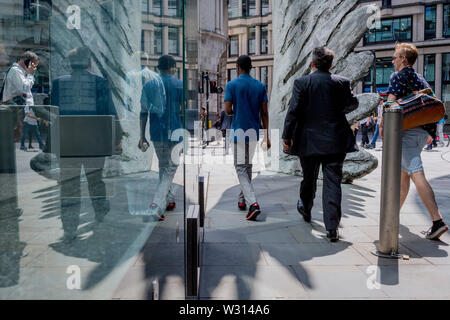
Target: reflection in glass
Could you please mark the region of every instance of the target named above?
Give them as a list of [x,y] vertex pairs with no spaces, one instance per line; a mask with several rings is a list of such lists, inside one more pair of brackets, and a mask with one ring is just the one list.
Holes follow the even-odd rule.
[[145,137],[147,121],[149,120],[150,139],[153,144],[159,164],[159,181],[150,206],[150,214],[144,217],[144,221],[150,221],[151,218],[156,221],[165,219],[164,213],[167,207],[175,207],[175,203],[176,185],[172,183],[179,163],[178,159],[180,155],[181,149],[177,149],[175,153],[173,151],[181,141],[181,138],[172,138],[177,130],[182,128],[181,111],[183,99],[183,88],[182,81],[175,78],[173,75],[176,69],[176,63],[174,58],[168,55],[164,55],[158,59],[158,68],[160,75],[148,69],[145,78],[141,101],[140,126],[141,137],[139,143],[141,150],[145,152],[146,148],[149,144]]

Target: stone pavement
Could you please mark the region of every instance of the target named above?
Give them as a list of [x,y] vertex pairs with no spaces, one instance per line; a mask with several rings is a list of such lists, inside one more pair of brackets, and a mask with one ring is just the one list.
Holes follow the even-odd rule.
[[[409,260],[392,260],[380,259],[371,254],[378,240],[380,194],[381,148],[369,151],[380,159],[380,166],[374,172],[350,185],[343,185],[343,216],[340,230],[341,242],[331,244],[326,240],[322,215],[322,190],[320,181],[313,211],[313,223],[305,223],[296,210],[300,178],[260,170],[262,165],[254,167],[256,193],[263,212],[256,222],[245,221],[245,213],[239,211],[236,203],[239,190],[236,174],[232,165],[205,165],[203,170],[210,173],[207,202],[207,211],[202,248],[202,265],[200,283],[200,299],[445,299],[450,299],[450,233],[444,234],[441,241],[427,241],[421,233],[429,228],[430,220],[413,185],[401,213],[400,252],[410,256]],[[159,250],[155,250],[154,240],[150,236],[150,241],[135,265],[127,274],[115,294],[115,299],[144,299],[148,296],[151,279],[159,278],[160,283],[160,294],[162,299],[178,299],[183,296],[182,246],[178,244],[157,245]],[[446,222],[450,224],[450,173],[450,148],[439,148],[429,152],[423,152],[425,170],[436,195],[437,202]],[[221,157],[222,147],[212,145],[205,150],[205,159]],[[170,219],[158,225],[162,233],[174,224]],[[175,262],[174,256],[179,257],[181,262]]]
[[[445,234],[440,241],[427,241],[421,233],[430,227],[430,219],[413,185],[401,213],[400,244],[401,253],[410,255],[410,260],[391,260],[379,259],[371,254],[378,239],[379,219],[381,160],[381,149],[370,150],[380,161],[380,165],[374,172],[350,185],[343,185],[343,216],[340,230],[341,242],[331,244],[326,240],[322,216],[322,189],[319,181],[311,225],[305,223],[296,210],[300,178],[271,172],[259,165],[254,168],[256,193],[263,212],[256,222],[245,221],[245,213],[239,211],[236,204],[239,187],[233,166],[229,164],[219,166],[211,164],[203,166],[203,174],[209,173],[206,222],[202,247],[202,265],[200,283],[200,299],[450,299],[450,233]],[[55,182],[39,176],[22,166],[23,173],[19,175],[19,206],[25,211],[18,219],[2,220],[1,234],[10,247],[9,256],[1,255],[0,299],[150,299],[152,294],[152,281],[158,278],[160,299],[184,299],[183,192],[179,189],[176,211],[167,214],[164,222],[145,224],[133,212],[141,210],[140,206],[155,186],[157,177],[154,173],[141,174],[115,179],[106,179],[113,210],[100,225],[95,225],[89,199],[83,200],[79,239],[70,246],[60,243],[62,233],[59,215],[58,189]],[[425,171],[435,192],[438,204],[446,222],[450,224],[450,147],[423,152]],[[72,264],[81,268],[81,290],[67,290],[68,269]],[[223,159],[221,146],[213,144],[205,149],[205,160]],[[183,180],[179,167],[175,182],[181,185]],[[87,189],[84,182],[83,191],[86,196]],[[3,241],[0,249],[6,249]]]

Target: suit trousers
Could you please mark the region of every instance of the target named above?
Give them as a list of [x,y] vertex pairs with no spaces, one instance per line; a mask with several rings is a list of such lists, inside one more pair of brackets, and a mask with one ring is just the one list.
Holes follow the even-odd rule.
[[317,187],[317,180],[320,166],[322,165],[323,181],[322,200],[323,206],[324,222],[326,230],[330,230],[337,229],[339,225],[341,217],[341,206],[342,194],[341,185],[343,164],[346,154],[338,154],[336,155],[317,156],[303,157],[299,157],[303,171],[303,179],[300,188],[300,197],[306,212],[310,213],[312,209]]

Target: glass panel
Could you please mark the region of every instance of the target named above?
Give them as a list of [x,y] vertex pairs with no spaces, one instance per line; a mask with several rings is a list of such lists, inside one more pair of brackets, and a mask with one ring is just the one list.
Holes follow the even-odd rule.
[[142,0],[142,5],[141,9],[142,13],[149,13],[149,0]]
[[[160,1],[110,0],[95,1],[77,0],[30,1],[10,0],[0,2],[0,86],[6,85],[0,108],[0,276],[0,299],[107,299],[148,298],[150,292],[134,292],[135,285],[158,278],[161,292],[172,290],[184,292],[184,193],[185,167],[183,142],[188,140],[183,129],[186,103],[185,68],[181,35],[185,31],[181,5],[177,7],[177,17],[170,18],[170,25],[151,15],[143,17],[142,12],[157,12]],[[146,272],[136,278],[135,271],[127,267],[132,259],[144,264]],[[168,274],[160,272],[159,265],[170,265],[170,285],[166,282]],[[161,256],[161,245],[173,254]]]
[[229,69],[228,72],[229,70],[228,75],[228,81],[230,81],[236,78],[237,78],[237,69]]
[[442,54],[442,101],[444,102],[446,109],[446,113],[448,113],[450,109],[450,53],[444,53],[446,54]]
[[162,54],[163,36],[162,27],[160,26],[154,26],[154,53],[157,54]]
[[257,14],[256,11],[256,0],[247,0],[248,4],[248,10],[249,16],[255,16]]
[[270,13],[269,6],[269,0],[261,0],[261,15],[266,15]]
[[261,26],[261,54],[267,54],[268,52],[268,26]]
[[450,4],[444,4],[443,21],[443,36],[446,37],[450,37]]
[[229,56],[237,56],[239,53],[239,36],[230,36],[229,39],[230,39],[229,50]]
[[431,84],[432,83],[434,83],[435,79],[435,56],[434,54],[424,55],[424,76],[425,80]]
[[256,78],[256,68],[252,68],[250,71],[250,75],[252,78]]
[[436,6],[429,6],[425,7],[425,40],[432,39],[436,37]]
[[260,81],[265,84],[266,88],[268,87],[268,67],[260,67]]
[[248,30],[248,54],[255,54],[256,50],[256,28],[254,27],[249,27]]
[[[392,60],[389,56],[385,58],[377,58],[376,65],[376,87],[378,92],[382,91],[386,91],[388,87],[390,77],[394,70],[392,64]],[[363,89],[364,92],[370,92],[372,85],[372,69],[369,75],[364,78]]]
[[229,0],[228,3],[228,17],[231,18],[235,18],[239,16],[239,0]]
[[152,2],[152,13],[157,16],[162,16],[162,6],[161,1],[163,0],[151,0]]
[[179,53],[178,46],[179,41],[178,28],[169,27],[169,35],[168,42],[169,50],[169,54],[176,55]]
[[174,17],[179,16],[179,0],[168,0],[168,16]]

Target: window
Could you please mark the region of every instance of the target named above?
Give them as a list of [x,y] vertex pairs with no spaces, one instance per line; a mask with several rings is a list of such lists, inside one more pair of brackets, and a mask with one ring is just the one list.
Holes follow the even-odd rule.
[[154,54],[162,54],[162,40],[163,42],[162,27],[160,26],[155,26],[154,29]]
[[143,29],[141,32],[141,51],[145,51],[145,32]]
[[150,0],[154,2],[152,2],[152,13],[157,16],[162,16],[162,9],[161,0]]
[[251,54],[255,54],[256,50],[256,36],[255,27],[249,27],[248,30],[248,54],[251,55]]
[[51,5],[51,0],[24,0],[23,5],[23,16],[24,20],[37,20],[44,21],[49,20],[50,15],[52,6]]
[[228,81],[230,81],[236,78],[237,78],[237,69],[229,69],[228,72]]
[[239,36],[230,36],[229,39],[230,43],[229,44],[229,56],[235,56],[239,55]]
[[[384,91],[388,89],[390,77],[394,70],[392,63],[392,57],[387,57],[385,58],[377,58],[376,63],[376,71],[375,75],[376,79],[376,88],[377,92]],[[363,89],[364,92],[371,92],[372,85],[373,67],[369,74],[364,78]]]
[[270,13],[269,6],[269,0],[261,0],[261,15],[268,15]]
[[425,40],[432,39],[436,37],[436,6],[426,6],[425,9]]
[[252,78],[256,78],[256,68],[253,67],[250,71],[250,75]]
[[261,54],[267,54],[268,52],[268,27],[267,25],[265,26],[261,26],[261,37],[260,42]]
[[412,17],[402,17],[404,18],[384,19],[380,21],[380,28],[371,28],[365,35],[364,40],[364,44],[368,44],[381,42],[412,41]]
[[390,0],[383,0],[382,3],[382,8],[391,8],[392,6],[392,1]]
[[450,53],[445,53],[447,54],[442,54],[442,99],[441,99],[444,103],[446,107],[447,110],[449,110],[450,96]]
[[256,10],[256,0],[242,0],[242,16],[244,17],[255,16],[257,15]]
[[445,4],[444,7],[444,11],[443,16],[444,14],[443,28],[443,36],[446,37],[450,37],[450,4]]
[[424,72],[423,74],[426,81],[430,84],[433,89],[434,92],[435,88],[435,54],[426,54],[428,55],[424,55]]
[[268,87],[268,67],[260,67],[260,81],[265,84],[266,88]]
[[149,11],[150,8],[149,7],[149,0],[142,0],[141,12],[144,13],[149,13],[150,9]]
[[179,41],[178,32],[178,28],[174,27],[169,27],[168,30],[168,53],[172,55],[178,55],[179,53],[179,47],[178,45]]
[[168,0],[168,16],[174,17],[178,17],[181,16],[181,12],[180,11],[181,7],[179,1],[180,0]]
[[228,17],[231,18],[235,18],[239,16],[239,0],[229,0],[228,3]]

